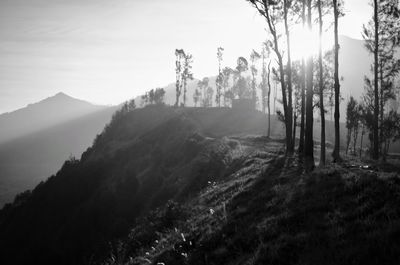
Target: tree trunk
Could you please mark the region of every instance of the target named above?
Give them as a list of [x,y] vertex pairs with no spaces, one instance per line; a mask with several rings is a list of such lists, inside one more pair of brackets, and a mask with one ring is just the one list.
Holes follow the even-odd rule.
[[[292,138],[291,136],[292,132],[291,128],[292,124],[292,117],[289,113],[289,109],[288,105],[286,92],[285,75],[283,64],[283,60],[282,55],[279,49],[278,37],[274,22],[271,18],[269,13],[270,7],[269,1],[263,1],[264,5],[263,15],[264,15],[267,21],[270,32],[273,38],[273,50],[277,57],[280,75],[280,80],[282,93],[283,109],[284,109],[286,141],[286,154],[291,153],[293,149],[292,144]],[[286,13],[287,10],[284,8]]]
[[[307,78],[306,76],[307,84],[307,91],[306,98],[307,96],[306,105],[306,117],[305,140],[305,167],[306,171],[310,171],[314,169],[315,165],[314,162],[313,145],[314,147],[313,138],[313,59],[312,55],[309,55],[307,61]],[[311,4],[311,0],[307,0],[308,17],[307,19],[308,29],[311,33],[312,29],[312,21]]]
[[365,132],[364,123],[362,126],[362,130],[360,142],[360,149],[359,156],[361,159],[362,153],[363,143],[363,139]]
[[353,137],[353,153],[355,157],[356,155],[356,147],[358,136],[358,124],[357,127],[354,128]]
[[268,88],[267,99],[268,117],[268,135],[267,133],[268,139],[270,136],[270,127],[271,122],[270,107],[270,102],[271,86],[270,79],[271,67],[270,69],[271,60],[268,65],[268,73],[267,78]]
[[[301,156],[304,152],[304,148],[305,132],[304,134],[305,128],[305,90],[305,83],[306,79],[305,70],[305,61],[303,57],[302,59],[301,72],[301,113],[300,134],[299,146],[298,151]],[[306,21],[305,16],[305,0],[303,0],[302,3],[302,15],[303,29],[305,26]]]
[[293,143],[295,143],[296,137],[296,131],[297,125],[296,127],[297,120],[297,116],[296,112],[294,112],[293,123],[293,134],[292,139]]
[[[288,8],[287,0],[284,0],[284,19],[285,29],[287,48],[288,59],[287,66],[287,81],[288,93],[287,91],[288,96],[287,117],[290,117],[290,119],[286,121],[286,124],[287,130],[291,132],[293,124],[292,121],[293,114],[292,97],[292,68],[290,42],[290,35],[287,18]],[[292,153],[293,153],[294,149],[294,143],[292,139],[288,140],[287,152]]]
[[322,51],[322,36],[323,24],[322,17],[321,4],[321,0],[318,0],[318,4],[319,24],[319,92],[320,104],[321,126],[321,144],[320,165],[324,166],[326,162],[325,153],[326,153],[325,140],[325,119],[324,98],[324,94],[323,89],[324,91],[323,78],[323,72]]
[[351,129],[348,129],[347,135],[346,150],[346,155],[348,154],[348,150],[350,145],[351,137]]
[[378,133],[379,127],[378,123],[379,121],[379,110],[378,77],[378,58],[379,42],[378,29],[379,31],[378,9],[378,0],[374,0],[374,19],[375,35],[374,62],[374,111],[373,134],[373,139],[374,143],[373,148],[373,159],[376,159],[375,160],[379,159],[379,137]]
[[184,86],[183,93],[183,108],[186,104],[186,100],[187,86],[187,80],[185,77],[184,79],[183,83],[184,81],[183,88]]
[[383,123],[384,105],[384,101],[383,92],[384,94],[383,88],[384,90],[383,81],[383,63],[381,59],[380,64],[380,110],[379,108],[380,114],[379,129],[380,133],[379,140],[380,138],[379,147],[380,153],[383,157],[384,152],[383,145],[384,141],[383,132]]
[[333,154],[332,153],[333,158],[333,162],[341,162],[340,153],[340,107],[339,109],[340,101],[340,94],[339,71],[339,56],[338,58],[339,53],[338,32],[338,18],[339,14],[337,0],[333,0],[334,10],[334,35],[335,43],[334,47],[335,51],[334,68],[334,78],[335,100],[335,111],[334,116],[335,122],[334,120],[335,126],[335,142]]

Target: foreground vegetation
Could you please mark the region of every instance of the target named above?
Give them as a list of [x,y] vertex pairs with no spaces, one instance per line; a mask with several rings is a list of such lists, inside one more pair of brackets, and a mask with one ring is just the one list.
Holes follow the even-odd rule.
[[312,173],[304,173],[297,156],[288,158],[283,155],[282,143],[271,142],[263,138],[243,138],[238,140],[248,148],[246,153],[236,159],[235,168],[230,175],[209,184],[192,199],[182,204],[171,202],[164,207],[156,210],[142,219],[125,240],[117,242],[111,249],[110,256],[103,264],[397,264],[400,260],[399,254],[400,212],[397,206],[400,202],[400,169],[392,164],[384,164],[369,166],[360,161],[349,164],[335,165],[316,170]]
[[80,159],[70,158],[58,173],[39,185],[32,191],[24,192],[0,211],[0,253],[3,264],[257,264],[396,264],[399,245],[399,170],[393,162],[382,164],[348,158],[351,163],[333,164],[306,174],[302,161],[297,155],[285,156],[284,141],[260,135],[264,132],[267,124],[264,114],[254,111],[237,111],[227,108],[178,108],[156,105],[140,109],[130,109],[134,104],[126,104]]

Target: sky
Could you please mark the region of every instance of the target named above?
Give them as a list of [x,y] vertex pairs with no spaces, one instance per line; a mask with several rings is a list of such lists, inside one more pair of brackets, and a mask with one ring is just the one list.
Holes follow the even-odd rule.
[[[175,48],[181,48],[194,56],[193,72],[196,78],[215,75],[218,71],[216,57],[217,47],[222,46],[225,50],[223,65],[234,66],[238,56],[248,57],[252,49],[261,49],[261,44],[267,37],[265,20],[244,0],[57,0],[0,0],[0,113],[11,111],[25,106],[60,92],[98,104],[107,105],[115,105],[141,94],[145,91],[153,88],[165,86],[175,80]],[[359,39],[362,25],[370,18],[372,10],[367,0],[345,0],[345,15],[340,21],[340,34]]]

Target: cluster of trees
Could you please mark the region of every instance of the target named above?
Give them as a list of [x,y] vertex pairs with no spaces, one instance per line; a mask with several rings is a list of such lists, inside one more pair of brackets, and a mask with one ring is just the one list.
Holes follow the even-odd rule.
[[153,89],[141,96],[141,104],[142,106],[150,104],[162,104],[164,103],[165,91],[163,88],[155,88],[157,89]]
[[[339,59],[338,22],[343,13],[343,0],[246,0],[265,18],[268,34],[267,40],[263,45],[261,52],[253,50],[248,60],[242,56],[238,58],[236,68],[222,67],[224,47],[217,47],[218,73],[214,90],[210,84],[209,78],[204,78],[198,82],[197,87],[193,93],[194,106],[212,107],[215,93],[215,103],[218,107],[231,105],[234,99],[249,99],[265,113],[267,112],[270,121],[271,82],[278,83],[282,94],[280,99],[275,98],[282,106],[282,110],[277,111],[278,117],[285,123],[286,143],[286,153],[291,154],[295,151],[296,129],[300,127],[298,150],[304,160],[307,171],[315,168],[314,155],[314,113],[318,108],[321,124],[320,164],[324,165],[326,161],[325,116],[329,106],[331,115],[334,114],[335,140],[332,155],[334,163],[341,161],[340,152],[340,116],[339,105],[341,100],[339,70]],[[385,107],[390,99],[394,99],[395,78],[400,70],[400,62],[395,57],[395,52],[400,42],[399,31],[399,9],[397,0],[373,0],[374,16],[370,23],[364,26],[363,33],[367,49],[374,54],[373,79],[365,77],[367,91],[363,105],[372,110],[372,129],[373,149],[372,156],[377,159],[384,152],[385,134],[385,116],[389,116],[390,111]],[[304,54],[301,60],[296,61],[292,60],[291,43],[291,32],[296,25],[302,27],[305,34],[311,33],[316,26],[319,34],[319,46],[317,54]],[[192,56],[177,48],[176,53],[176,106],[186,105],[187,79],[194,79],[191,70]],[[324,53],[322,49],[323,34],[332,26],[334,39],[331,50]],[[183,102],[179,105],[182,92],[183,90]],[[257,64],[261,61],[260,72]],[[324,20],[333,22],[324,24]]]
[[212,107],[212,102],[213,98],[214,90],[209,84],[209,78],[205,77],[197,83],[197,87],[195,90],[193,94],[193,98],[195,106],[196,108],[198,104],[203,107]]
[[[254,107],[258,106],[265,113],[267,109],[270,114],[270,106],[269,106],[271,91],[271,61],[269,58],[270,51],[268,45],[264,44],[261,53],[254,50],[252,51],[248,60],[244,57],[238,57],[236,66],[232,68],[227,66],[222,67],[224,47],[217,47],[218,73],[215,83],[215,105],[218,107],[227,107],[231,106],[233,99],[251,99],[254,103]],[[196,90],[192,93],[195,106],[212,107],[214,98],[214,90],[210,84],[210,79],[206,77],[198,82]],[[257,67],[257,62],[262,58],[261,82],[258,84],[259,71]],[[258,94],[257,89],[260,90]],[[250,73],[246,75],[249,71]]]
[[373,12],[373,17],[363,28],[362,34],[365,41],[365,47],[370,53],[374,55],[374,59],[371,69],[373,77],[365,76],[365,92],[359,104],[352,96],[347,106],[347,115],[346,126],[348,131],[347,140],[347,150],[351,141],[353,141],[353,154],[356,154],[357,140],[359,132],[359,127],[361,127],[361,138],[359,151],[359,155],[362,156],[363,144],[363,137],[368,131],[368,138],[370,142],[369,151],[370,156],[375,159],[381,158],[385,160],[388,152],[390,142],[400,139],[400,118],[398,112],[398,104],[390,104],[396,102],[399,88],[396,84],[396,80],[400,72],[400,59],[396,58],[396,51],[400,46],[400,12],[398,0],[389,0],[381,1],[375,0],[372,2]]
[[[331,110],[334,114],[335,134],[334,150],[332,154],[334,162],[341,161],[340,152],[340,115],[339,106],[341,99],[339,73],[338,19],[345,14],[342,12],[343,0],[324,1],[320,0],[246,0],[265,18],[269,35],[266,45],[272,52],[276,62],[272,69],[273,77],[280,83],[283,111],[278,113],[286,128],[286,150],[289,155],[295,148],[295,139],[298,115],[300,118],[300,125],[299,153],[303,156],[307,170],[311,170],[314,166],[314,146],[313,136],[314,108],[319,107],[321,122],[321,145],[320,164],[324,165],[326,161],[325,132],[325,116],[326,112],[324,98],[329,97]],[[400,16],[398,0],[373,0],[374,14],[372,20],[362,29],[367,49],[374,54],[373,79],[366,77],[366,91],[363,104],[359,104],[352,98],[348,106],[348,120],[346,125],[348,132],[347,146],[352,139],[355,150],[359,127],[370,131],[372,146],[371,154],[373,158],[377,159],[387,153],[389,139],[397,139],[396,132],[398,125],[397,116],[397,110],[387,108],[388,102],[395,99],[395,81],[400,69],[400,62],[395,55],[400,43]],[[312,32],[313,27],[318,26],[319,44],[318,55],[306,54],[300,62],[293,62],[291,51],[291,31],[296,24],[300,24],[306,32]],[[328,52],[324,55],[322,51],[322,38],[326,28],[331,27],[323,23],[326,16],[331,16],[334,37],[333,50]]]
[[[298,149],[304,160],[306,169],[311,171],[314,167],[314,145],[313,136],[314,108],[319,106],[321,121],[321,148],[320,162],[323,166],[326,160],[325,135],[325,112],[324,99],[328,94],[326,90],[332,91],[332,84],[334,89],[333,101],[335,122],[335,142],[333,156],[334,161],[340,161],[340,139],[339,122],[340,116],[339,112],[340,94],[338,55],[339,51],[338,36],[338,20],[341,15],[342,2],[337,0],[328,1],[314,0],[284,0],[280,1],[264,0],[246,0],[265,18],[269,35],[266,44],[276,62],[272,70],[274,78],[279,82],[282,95],[281,102],[284,110],[278,113],[285,125],[286,137],[286,154],[294,153],[295,147],[296,126],[300,125],[300,136]],[[293,63],[291,48],[291,30],[297,23],[306,32],[312,32],[313,26],[318,26],[319,36],[319,51],[316,59],[312,54],[305,54],[301,61]],[[322,49],[322,37],[324,30],[324,16],[333,16],[334,35],[333,52],[324,56]],[[297,124],[297,120],[300,115],[300,124]]]
[[369,128],[372,137],[371,154],[374,159],[385,157],[385,151],[386,135],[391,129],[391,124],[388,129],[387,119],[393,118],[397,115],[396,110],[391,110],[387,108],[388,101],[396,99],[395,86],[395,82],[400,70],[400,60],[395,57],[396,50],[400,45],[400,10],[398,0],[373,0],[372,5],[374,12],[373,17],[368,24],[363,26],[363,36],[367,50],[374,55],[374,61],[372,66],[373,78],[365,77],[365,86],[364,105],[373,113],[372,122],[372,128]]
[[[351,142],[352,144],[352,154],[362,156],[364,148],[363,145],[365,135],[368,131],[368,137],[370,144],[368,149],[367,147],[367,153],[372,157],[374,157],[374,113],[373,102],[369,101],[368,105],[366,104],[368,101],[361,101],[361,104],[351,96],[347,105],[346,114],[347,142],[346,140],[346,154],[348,153]],[[400,139],[400,115],[397,111],[398,107],[392,107],[386,111],[380,123],[379,130],[380,139],[379,144],[379,157],[385,161],[389,150],[390,143]],[[357,146],[358,136],[360,139],[359,148],[357,153]]]

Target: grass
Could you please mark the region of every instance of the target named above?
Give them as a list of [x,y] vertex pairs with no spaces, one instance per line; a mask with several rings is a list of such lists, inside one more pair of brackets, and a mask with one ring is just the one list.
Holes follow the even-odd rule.
[[125,259],[125,264],[191,264],[195,265],[222,264],[305,264],[400,264],[400,179],[398,171],[392,171],[397,165],[385,164],[374,165],[374,170],[367,170],[349,165],[355,162],[318,168],[310,174],[304,174],[297,156],[283,157],[280,143],[259,138],[238,138],[229,141],[237,141],[234,146],[241,145],[241,153],[234,156],[224,178],[211,182],[193,198],[182,205],[183,213],[168,226],[149,227],[148,232],[153,235],[149,244],[142,244],[140,250],[130,253],[135,259]]

